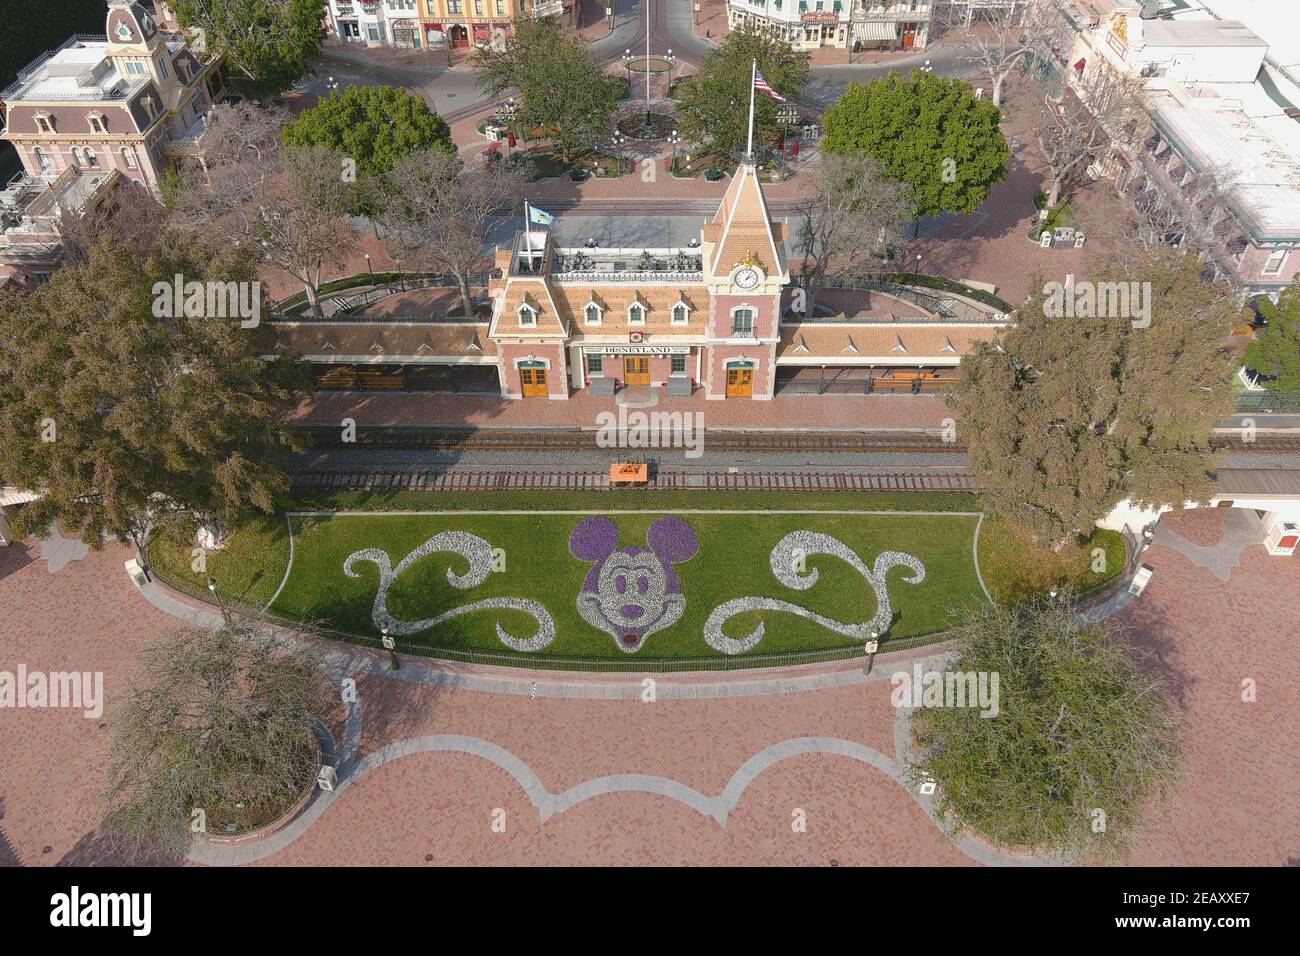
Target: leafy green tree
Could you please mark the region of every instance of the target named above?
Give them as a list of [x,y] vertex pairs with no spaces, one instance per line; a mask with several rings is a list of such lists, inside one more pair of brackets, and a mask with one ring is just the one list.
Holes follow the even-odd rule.
[[[1085,277],[1070,290],[1035,279],[1032,299],[1013,314],[1014,323],[996,345],[984,344],[962,359],[959,382],[946,396],[961,438],[969,446],[971,467],[985,487],[984,500],[990,511],[1009,516],[1037,535],[1061,542],[1085,533],[1125,497],[1141,505],[1177,505],[1186,500],[1207,500],[1215,491],[1208,474],[1215,460],[1208,443],[1213,424],[1231,414],[1233,362],[1222,347],[1238,311],[1229,288],[1201,280],[1199,260],[1175,253],[1163,253],[1143,260],[1131,273],[1114,269]],[[1137,293],[1119,297],[1118,283],[1139,282]],[[1097,291],[1090,306],[1084,295],[1088,289]],[[1074,306],[1062,315],[1065,298]]]
[[280,451],[302,448],[302,439],[281,421],[306,385],[306,366],[286,359],[262,360],[267,346],[237,317],[207,317],[206,299],[192,317],[154,285],[172,286],[177,273],[187,282],[251,283],[258,277],[247,247],[210,248],[191,236],[173,235],[146,251],[108,233],[90,249],[84,261],[69,264],[31,294],[0,293],[0,472],[7,482],[42,493],[19,512],[14,533],[34,534],[57,518],[96,549],[108,535],[144,546],[165,521],[196,518],[217,528],[252,510],[270,512],[289,480],[278,464]]
[[[758,70],[771,87],[791,102],[798,97],[808,78],[809,53],[794,50],[785,39],[742,25],[729,33],[720,45],[708,53],[696,76],[682,83],[679,93],[683,136],[727,155],[743,152],[747,141],[748,108],[752,75],[751,64],[756,60]],[[759,91],[755,96],[755,139],[774,138],[782,131],[777,119],[777,101]]]
[[448,124],[442,117],[430,110],[424,98],[396,87],[378,86],[350,86],[333,92],[314,107],[303,112],[298,120],[285,127],[281,136],[286,146],[314,146],[324,148],[356,162],[356,173],[381,176],[389,171],[399,157],[419,150],[438,149],[448,152],[454,151]]
[[1269,390],[1300,393],[1300,286],[1294,283],[1281,293],[1277,304],[1265,298],[1258,299],[1258,309],[1269,325],[1247,345],[1244,356],[1246,366],[1253,371],[1269,376],[1276,376],[1262,382]]
[[993,185],[1004,178],[1011,153],[999,127],[1000,111],[987,100],[976,99],[968,82],[916,70],[908,76],[895,72],[866,84],[852,83],[839,101],[825,112],[823,149],[832,154],[868,153],[875,158],[889,177],[909,183],[916,217],[944,213],[969,214],[981,206]]
[[517,118],[524,130],[540,128],[566,163],[610,133],[621,83],[605,74],[601,64],[580,36],[565,31],[554,19],[518,21],[502,50],[483,48],[476,55],[479,87],[494,98],[515,90],[522,101]]
[[[929,777],[937,784],[937,808],[952,829],[965,824],[1002,847],[1029,847],[1036,851],[1092,851],[1103,857],[1121,855],[1140,820],[1145,803],[1153,796],[1166,797],[1179,767],[1177,725],[1159,681],[1145,672],[1129,644],[1105,621],[1083,622],[1068,601],[1043,599],[1011,607],[984,606],[965,613],[957,656],[943,673],[985,675],[997,676],[996,714],[971,706],[920,707],[912,712],[911,730],[921,753],[908,774],[917,785]],[[896,684],[896,703],[907,704]],[[921,689],[912,686],[913,704]]]
[[330,711],[330,686],[310,659],[304,660],[277,641],[266,626],[242,621],[217,629],[187,628],[146,649],[136,678],[114,715],[106,797],[105,829],[130,858],[158,858],[160,851],[181,855],[190,847],[197,819],[209,833],[222,833],[229,824],[245,831],[283,816],[312,784],[318,750],[313,722]]
[[325,14],[325,0],[173,0],[170,4],[183,27],[202,28],[208,49],[224,54],[231,85],[244,94],[257,98],[274,96],[283,92],[310,71],[312,61],[319,55],[325,34],[322,24]]

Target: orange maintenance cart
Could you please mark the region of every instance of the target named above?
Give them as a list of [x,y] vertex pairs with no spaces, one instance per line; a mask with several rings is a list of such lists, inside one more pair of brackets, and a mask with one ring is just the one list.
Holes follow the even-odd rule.
[[625,462],[611,465],[609,475],[609,483],[611,488],[622,487],[646,487],[648,483],[648,465],[644,463]]

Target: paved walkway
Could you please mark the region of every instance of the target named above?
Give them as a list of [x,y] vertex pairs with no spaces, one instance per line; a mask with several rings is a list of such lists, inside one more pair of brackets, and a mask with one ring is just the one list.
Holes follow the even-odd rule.
[[[597,429],[602,411],[616,411],[615,400],[582,390],[566,401],[510,400],[488,395],[318,393],[305,400],[291,418],[294,423],[336,425],[345,417],[353,418],[360,427],[408,424],[474,425],[480,427],[556,427]],[[769,401],[718,401],[705,399],[702,389],[689,398],[661,396],[658,410],[699,413],[706,428],[789,430],[941,430],[950,413],[941,398],[931,395],[813,396],[779,396]]]
[[[355,758],[357,771],[329,803],[314,803],[302,832],[262,863],[311,865],[492,863],[519,864],[967,864],[998,861],[998,855],[943,837],[918,796],[897,783],[899,718],[885,679],[862,681],[848,668],[824,687],[739,697],[664,693],[671,679],[661,678],[656,699],[487,692],[459,682],[393,680],[377,655],[362,652],[344,664],[354,673],[365,722],[349,724],[342,707],[330,720],[341,753]],[[1300,803],[1288,797],[1300,784],[1300,761],[1292,729],[1300,723],[1300,657],[1292,596],[1300,591],[1300,561],[1268,557],[1260,547],[1246,548],[1227,582],[1198,567],[1176,550],[1156,543],[1143,558],[1156,571],[1144,594],[1119,615],[1170,686],[1184,731],[1185,769],[1168,806],[1155,806],[1128,862],[1149,865],[1277,865],[1300,855]],[[29,710],[0,712],[0,852],[27,865],[112,862],[97,828],[111,714],[141,649],[173,628],[175,619],[150,604],[121,571],[127,549],[113,544],[49,576],[34,543],[0,550],[0,668],[102,670],[110,709],[98,722],[69,711]],[[610,683],[608,676],[572,677],[562,683]]]

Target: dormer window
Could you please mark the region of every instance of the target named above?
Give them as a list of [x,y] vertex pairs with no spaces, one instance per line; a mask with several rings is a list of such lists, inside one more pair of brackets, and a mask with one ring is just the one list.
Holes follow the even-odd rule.
[[119,22],[116,31],[115,31],[119,39],[124,42],[131,41],[133,34],[129,26],[124,22]]
[[587,303],[584,310],[585,324],[590,325],[600,325],[603,317],[603,309],[593,300]]
[[671,312],[671,323],[674,325],[683,325],[689,322],[690,307],[684,300],[680,299],[673,306]]
[[92,114],[88,114],[88,121],[91,131],[95,133],[107,133],[106,122],[104,114]]
[[537,324],[537,313],[535,309],[526,304],[521,306],[518,312],[520,325],[522,326],[535,327]]
[[630,325],[640,325],[645,324],[646,316],[646,311],[645,306],[638,302],[634,302],[628,309],[628,320]]
[[52,117],[48,114],[42,113],[34,114],[34,121],[37,127],[38,131],[45,133],[54,133],[54,122]]

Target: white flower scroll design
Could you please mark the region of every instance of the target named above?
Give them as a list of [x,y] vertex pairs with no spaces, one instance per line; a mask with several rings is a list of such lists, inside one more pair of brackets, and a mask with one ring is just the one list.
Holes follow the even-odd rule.
[[891,620],[893,612],[888,593],[887,572],[892,567],[905,566],[913,573],[902,580],[916,585],[925,579],[925,567],[916,557],[902,552],[888,551],[879,553],[872,568],[868,568],[856,553],[833,536],[809,531],[794,531],[782,538],[770,554],[771,571],[780,583],[797,590],[807,590],[815,585],[819,576],[817,568],[800,571],[801,559],[817,554],[827,554],[841,559],[856,569],[871,587],[876,597],[877,611],[873,618],[860,624],[842,623],[786,601],[759,596],[743,597],[726,602],[713,610],[705,624],[704,633],[706,642],[715,650],[730,655],[742,654],[754,648],[764,636],[766,626],[762,622],[745,638],[730,638],[723,633],[723,626],[728,619],[741,612],[766,610],[787,612],[816,622],[836,633],[865,641],[873,630],[881,633]]
[[482,583],[493,570],[493,547],[484,539],[466,532],[446,531],[438,533],[413,550],[393,569],[388,553],[378,548],[360,550],[348,556],[343,563],[343,572],[351,578],[361,577],[354,567],[356,562],[367,561],[375,563],[379,570],[380,580],[371,615],[377,627],[387,625],[390,635],[400,636],[433,628],[452,618],[475,611],[494,608],[520,611],[531,615],[538,623],[537,633],[530,639],[517,638],[496,624],[497,636],[504,645],[520,652],[533,652],[548,646],[556,636],[555,623],[548,610],[538,602],[521,598],[491,598],[469,604],[420,621],[403,621],[393,618],[387,608],[387,592],[397,577],[416,560],[436,551],[458,554],[469,562],[469,571],[459,576],[449,567],[446,573],[449,584],[458,589],[469,589]]

